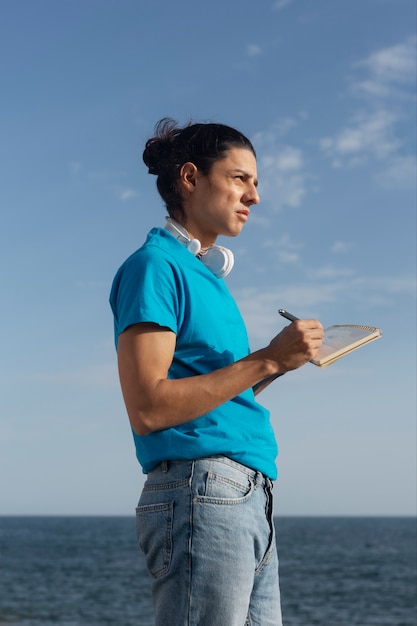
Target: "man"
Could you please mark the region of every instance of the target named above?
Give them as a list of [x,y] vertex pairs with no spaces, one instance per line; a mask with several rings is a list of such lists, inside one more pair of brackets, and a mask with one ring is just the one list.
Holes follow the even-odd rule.
[[157,185],[170,216],[165,229],[152,229],[145,244],[124,263],[115,277],[111,295],[121,386],[134,437],[138,459],[148,477],[137,508],[138,538],[152,576],[157,626],[243,626],[247,624],[281,626],[278,569],[272,513],[272,482],[277,476],[275,462],[277,447],[267,411],[255,401],[255,393],[278,376],[301,366],[313,358],[322,342],[323,328],[317,320],[300,320],[289,325],[261,350],[250,353],[244,323],[223,279],[233,264],[232,252],[215,244],[218,235],[237,237],[249,218],[251,207],[259,203],[255,150],[249,140],[237,130],[220,124],[192,124],[180,129],[172,120],[161,120],[154,136],[147,142],[143,157],[150,173],[157,175]]

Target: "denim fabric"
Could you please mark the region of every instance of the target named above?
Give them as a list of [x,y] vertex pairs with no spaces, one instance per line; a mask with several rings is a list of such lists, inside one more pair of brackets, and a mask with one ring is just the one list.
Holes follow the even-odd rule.
[[282,626],[278,577],[278,563],[272,514],[272,483],[267,477],[223,456],[218,456],[192,461],[180,461],[164,462],[149,473],[137,509],[137,530],[139,544],[145,555],[149,572],[152,577],[152,590],[156,613],[156,626]]

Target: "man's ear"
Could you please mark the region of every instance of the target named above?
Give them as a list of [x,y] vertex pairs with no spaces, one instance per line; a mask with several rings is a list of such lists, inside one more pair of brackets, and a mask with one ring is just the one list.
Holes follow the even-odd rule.
[[185,190],[192,193],[195,187],[196,182],[196,178],[198,174],[198,169],[194,163],[190,162],[185,162],[182,166],[180,170],[179,178],[179,182],[183,190]]

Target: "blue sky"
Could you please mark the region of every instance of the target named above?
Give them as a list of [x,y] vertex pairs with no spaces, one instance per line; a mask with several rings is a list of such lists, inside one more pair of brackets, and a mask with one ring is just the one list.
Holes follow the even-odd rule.
[[251,138],[257,147],[260,200],[240,238],[220,242],[234,250],[236,265],[227,280],[246,320],[253,350],[266,344],[286,323],[275,311],[283,307],[301,317],[318,317],[324,324],[353,323],[376,325],[383,329],[383,338],[322,371],[311,364],[276,381],[259,399],[270,409],[280,448],[276,514],[396,515],[416,513],[416,132],[415,109],[416,10],[414,0],[270,0],[202,3],[128,0],[36,0],[1,0],[0,4],[1,112],[0,166],[2,171],[0,250],[1,273],[0,450],[0,514],[132,514],[143,482],[118,385],[108,294],[113,276],[121,262],[142,243],[150,227],[163,224],[165,211],[141,159],[143,146],[160,117],[170,116],[180,121],[218,121],[236,126]]

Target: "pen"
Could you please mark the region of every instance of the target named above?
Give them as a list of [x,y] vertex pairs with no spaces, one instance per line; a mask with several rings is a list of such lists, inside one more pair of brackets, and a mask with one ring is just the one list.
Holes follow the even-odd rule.
[[289,320],[293,322],[299,320],[299,318],[295,317],[295,316],[288,312],[283,309],[279,309],[278,311],[280,315]]

